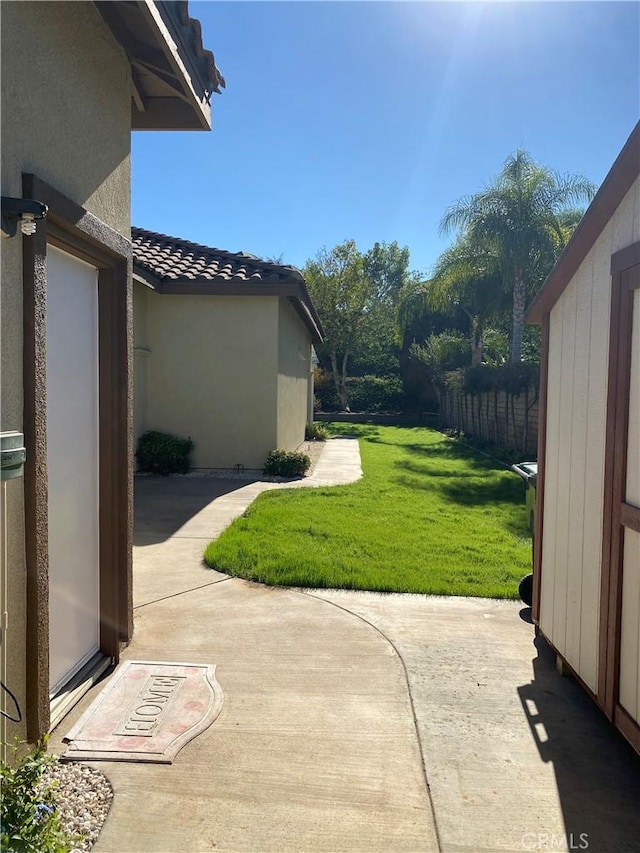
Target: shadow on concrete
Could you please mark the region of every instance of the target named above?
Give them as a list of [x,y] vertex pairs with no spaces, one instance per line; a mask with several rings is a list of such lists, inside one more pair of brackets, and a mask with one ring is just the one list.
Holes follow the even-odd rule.
[[531,803],[531,834],[526,837],[527,849],[609,851],[635,853],[640,849],[640,759],[627,742],[606,719],[595,703],[572,677],[559,675],[555,667],[555,654],[542,637],[537,637],[534,642],[539,655],[533,660],[534,677],[531,683],[517,689],[533,736],[543,762],[552,762],[563,813],[566,838],[563,846],[558,839],[550,838],[553,829],[539,825],[535,810],[535,791]]
[[134,545],[139,546],[155,544],[166,540],[215,499],[231,493],[248,485],[256,480],[227,479],[210,477],[197,478],[153,476],[155,477],[136,477],[134,484]]

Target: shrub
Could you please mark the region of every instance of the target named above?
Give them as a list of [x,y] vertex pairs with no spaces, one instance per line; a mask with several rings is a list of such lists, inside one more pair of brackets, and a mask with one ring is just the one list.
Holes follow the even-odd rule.
[[338,399],[332,374],[322,370],[321,368],[317,368],[314,372],[314,395],[318,402],[317,409],[314,402],[314,408],[319,411],[329,412],[330,411],[338,411],[341,407]]
[[[347,379],[347,394],[350,408],[354,411],[361,412],[397,411],[402,407],[403,389],[401,379],[395,376],[383,376],[367,375],[359,377],[351,377]],[[314,392],[318,405],[314,402],[314,410],[326,412],[339,411],[341,407],[336,391],[333,377],[330,373],[317,369],[314,375]]]
[[361,377],[354,377],[348,380],[347,391],[350,407],[355,412],[397,411],[402,407],[403,392],[402,381],[397,377],[388,377],[368,375]]
[[537,389],[539,385],[539,366],[534,363],[522,363],[514,365],[504,365],[496,366],[483,364],[476,367],[468,367],[444,373],[440,379],[440,385],[450,391],[474,395],[483,393],[503,391],[509,395],[518,396],[530,388]]
[[460,368],[470,363],[471,359],[471,349],[469,339],[457,330],[449,330],[438,334],[433,334],[420,345],[415,342],[410,346],[410,356],[432,368],[437,373]]
[[175,473],[187,473],[190,467],[190,454],[194,446],[190,438],[184,439],[157,431],[148,431],[139,438],[136,456],[141,470],[147,472],[164,475]]
[[52,784],[45,784],[41,778],[44,771],[55,759],[46,752],[46,735],[36,745],[32,752],[18,759],[18,747],[14,746],[14,762],[11,766],[2,762],[0,766],[0,777],[2,785],[2,795],[0,799],[1,833],[1,851],[19,851],[23,853],[66,853],[76,847],[77,839],[72,839],[62,829],[61,819],[54,800]]
[[305,426],[305,440],[310,441],[314,440],[317,441],[326,441],[329,437],[329,431],[323,423],[314,422]]
[[264,475],[290,478],[303,476],[309,468],[311,463],[309,456],[303,453],[285,451],[277,449],[270,452],[265,463],[263,470]]

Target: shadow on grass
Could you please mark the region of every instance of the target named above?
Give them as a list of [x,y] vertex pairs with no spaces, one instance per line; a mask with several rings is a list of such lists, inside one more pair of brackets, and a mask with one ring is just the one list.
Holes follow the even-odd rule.
[[394,478],[396,482],[408,487],[437,493],[451,502],[467,506],[491,503],[507,503],[516,506],[520,504],[524,507],[519,483],[503,477],[498,478],[492,477],[483,478],[474,472],[456,471],[443,471],[429,465],[421,465],[408,461],[397,461],[394,466],[416,477],[403,476]]
[[351,437],[358,438],[369,439],[380,434],[380,429],[371,425],[361,424],[354,424],[338,422],[333,423],[329,422],[325,424],[332,437],[343,437],[347,438]]

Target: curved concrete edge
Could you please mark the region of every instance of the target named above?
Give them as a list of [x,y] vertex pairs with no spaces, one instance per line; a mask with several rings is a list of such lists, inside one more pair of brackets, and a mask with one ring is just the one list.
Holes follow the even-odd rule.
[[143,660],[158,658],[171,636],[171,653],[178,659],[216,661],[226,697],[225,706],[215,725],[185,748],[170,767],[150,763],[141,768],[127,761],[103,765],[114,788],[114,803],[97,845],[105,853],[145,850],[166,853],[207,850],[286,851],[370,853],[386,851],[434,853],[438,851],[402,663],[385,638],[350,613],[294,591],[234,579],[210,586],[196,595],[177,596],[146,609],[127,654]]
[[204,539],[208,542],[214,540],[236,519],[241,516],[256,498],[264,492],[278,489],[307,488],[347,485],[358,481],[363,476],[358,439],[329,439],[326,444],[311,476],[300,480],[284,482],[255,481],[214,499],[181,527],[170,538],[183,538]]

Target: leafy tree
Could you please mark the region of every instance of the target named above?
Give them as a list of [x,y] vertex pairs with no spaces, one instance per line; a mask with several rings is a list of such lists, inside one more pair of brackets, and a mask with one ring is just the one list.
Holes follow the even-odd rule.
[[396,322],[397,308],[401,291],[413,276],[409,271],[409,247],[400,247],[395,240],[393,243],[376,242],[372,248],[363,254],[364,271],[372,286],[372,296],[365,320],[361,328],[361,336],[353,355],[353,371],[359,375],[372,374],[380,376],[399,375],[400,368],[399,359],[402,342],[397,333]]
[[527,152],[520,150],[506,160],[502,171],[491,184],[476,194],[462,198],[448,209],[441,222],[441,230],[446,233],[459,229],[466,240],[480,252],[486,252],[497,257],[501,279],[512,299],[512,314],[510,348],[510,364],[521,361],[524,317],[527,300],[538,288],[566,243],[578,215],[569,205],[591,199],[596,188],[581,175],[561,175],[537,164]]
[[305,265],[304,274],[325,331],[326,343],[318,353],[320,360],[330,367],[339,401],[344,410],[349,410],[347,382],[350,363],[361,374],[390,375],[399,373],[399,342],[396,335],[395,322],[399,295],[411,275],[408,271],[409,251],[407,247],[402,248],[396,243],[376,242],[372,248],[363,254],[359,252],[354,240],[347,240],[330,250],[323,249]]
[[389,244],[385,242],[376,242],[372,248],[364,254],[363,259],[365,273],[372,283],[375,301],[377,305],[395,306],[398,302],[399,294],[408,279],[409,251],[407,246],[401,248],[395,240]]
[[365,273],[363,257],[353,240],[346,240],[331,250],[321,249],[314,259],[307,262],[303,272],[310,292],[321,319],[325,333],[325,343],[318,354],[322,361],[323,355],[329,359],[336,389],[343,410],[350,411],[346,384],[349,358],[361,338],[361,329],[367,312],[373,300],[374,292],[371,281]]

